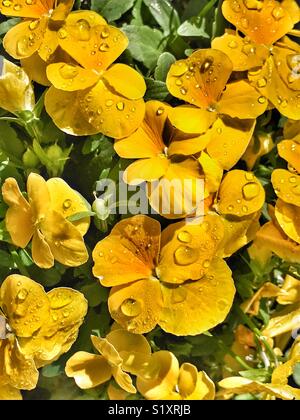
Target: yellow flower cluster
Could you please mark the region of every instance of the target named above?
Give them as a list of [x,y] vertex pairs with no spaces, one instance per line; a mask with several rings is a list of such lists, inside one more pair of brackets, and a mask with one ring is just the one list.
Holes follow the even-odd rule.
[[[143,77],[130,66],[115,62],[128,47],[128,39],[123,32],[92,11],[71,12],[75,0],[2,0],[0,13],[23,19],[5,35],[3,45],[10,56],[21,61],[22,69],[3,58],[0,82],[0,106],[12,113],[33,109],[35,102],[31,80],[48,87],[45,96],[45,109],[59,129],[71,135],[82,136],[101,133],[114,139],[114,149],[119,157],[132,160],[124,174],[124,181],[131,185],[147,182],[149,204],[155,211],[169,220],[178,219],[163,229],[156,218],[140,215],[121,220],[92,250],[93,274],[104,287],[110,288],[108,306],[111,317],[117,324],[105,338],[90,336],[98,355],[80,351],[71,356],[66,365],[66,375],[73,378],[81,389],[93,388],[114,379],[118,387],[109,384],[108,393],[111,398],[123,398],[138,391],[145,399],[215,399],[215,385],[205,372],[188,363],[180,364],[174,354],[165,350],[153,352],[145,335],[158,326],[165,332],[178,336],[202,334],[224,322],[232,307],[236,291],[231,271],[226,259],[254,240],[249,252],[252,258],[266,264],[273,252],[288,262],[300,262],[300,47],[287,36],[300,20],[300,8],[294,0],[224,0],[222,8],[225,18],[236,28],[213,40],[211,48],[196,50],[188,58],[177,61],[170,67],[166,82],[170,94],[183,104],[174,106],[155,100],[144,102],[146,87]],[[0,290],[0,399],[21,399],[20,390],[35,389],[38,379],[38,369],[56,360],[70,349],[87,312],[87,302],[80,292],[64,287],[45,292],[40,283],[13,273],[3,281]],[[36,173],[30,173],[27,180],[27,192],[23,194],[15,178],[5,178],[2,187],[3,200],[8,205],[4,221],[14,247],[31,249],[32,260],[39,268],[50,269],[58,262],[68,267],[77,267],[86,263],[90,257],[84,238],[90,227],[90,206],[81,195],[60,178],[45,179]],[[267,347],[282,351],[274,339],[295,329],[299,318],[300,289],[296,278],[287,275],[281,288],[267,281],[242,307],[244,314],[257,315],[261,298],[274,298],[289,310],[276,313],[262,333]],[[252,171],[257,158],[269,152],[274,145],[271,137],[259,135],[259,148],[254,151],[254,133],[259,117],[275,107],[286,119],[283,140],[277,144],[278,154],[286,163],[287,169],[274,169],[271,181],[277,196],[276,207],[269,206],[270,221],[261,227],[259,221],[266,198],[264,187]],[[225,373],[216,398],[229,398],[235,394],[255,393],[267,398],[300,399],[300,391],[288,385],[288,379],[296,363],[300,362],[300,340],[291,349],[288,361],[275,367],[270,384]],[[239,325],[232,350],[242,358],[252,354],[257,344],[249,330]],[[170,198],[168,214],[163,211],[162,203],[166,193],[166,181],[178,181]],[[199,179],[204,185],[201,203],[196,192]],[[188,201],[183,193],[185,180],[191,181]],[[234,167],[241,159],[246,160],[249,171]],[[237,375],[239,371],[229,357],[230,374]],[[188,222],[183,218],[199,216],[198,207],[202,208],[201,218]],[[179,202],[183,211],[179,214],[174,209]]]

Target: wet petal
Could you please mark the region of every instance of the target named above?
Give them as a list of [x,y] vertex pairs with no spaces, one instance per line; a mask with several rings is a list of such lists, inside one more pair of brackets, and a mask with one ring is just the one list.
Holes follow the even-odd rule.
[[24,70],[2,57],[0,57],[0,106],[4,109],[10,112],[23,111],[27,110],[32,111],[35,104],[35,98],[33,89],[28,76],[24,71]]
[[[51,204],[52,209],[56,211],[64,216],[65,219],[76,214],[89,211],[88,205],[84,198],[76,191],[71,188],[63,179],[59,178],[52,178],[47,181],[47,186],[50,194]],[[87,218],[81,219],[72,223],[78,230],[82,235],[85,235],[89,228],[90,224],[90,219],[88,216]]]
[[276,218],[280,226],[287,236],[294,241],[300,244],[300,208],[291,204],[288,204],[283,201],[279,199],[276,204],[275,213]]
[[162,299],[161,287],[158,280],[149,278],[149,279],[140,280],[130,284],[112,288],[108,301],[110,314],[115,321],[119,323],[122,327],[135,334],[141,334],[149,332],[153,330],[157,324],[159,320],[163,302]]
[[267,47],[263,45],[258,45],[250,41],[249,38],[243,38],[238,35],[235,31],[227,30],[223,36],[219,37],[213,39],[212,44],[212,48],[220,50],[227,54],[230,58],[233,64],[233,71],[244,71],[253,68],[262,66],[264,62],[269,56],[269,51]]
[[[59,45],[57,33],[57,30],[52,30],[51,28],[51,24],[49,21],[49,24],[44,33],[42,42],[38,50],[38,54],[41,59],[48,63],[52,60],[53,60],[57,59],[56,54],[58,50]],[[55,23],[54,26],[55,28]],[[68,59],[69,61],[69,56]]]
[[256,120],[237,120],[223,117],[222,119],[218,118],[212,128],[202,138],[208,137],[206,140],[208,144],[207,149],[208,154],[214,159],[226,170],[231,169],[239,160],[247,148],[252,137],[256,123]]
[[65,372],[68,377],[73,377],[78,387],[82,389],[88,389],[93,388],[102,384],[106,382],[111,379],[112,373],[112,369],[104,358],[103,356],[95,355],[85,352],[77,352],[69,359],[66,365]]
[[126,137],[134,133],[141,126],[145,113],[145,105],[143,99],[133,100],[125,98],[120,94],[116,92],[107,84],[100,80],[93,88],[83,93],[80,103],[81,110],[86,120],[96,128],[97,132],[101,132],[110,137],[118,139]]
[[284,169],[275,169],[272,174],[272,183],[276,193],[279,198],[285,202],[296,206],[300,206],[300,176],[294,174]]
[[[294,43],[294,49],[290,49],[288,44],[283,43],[281,47],[274,47],[273,55],[274,59],[274,63],[279,74],[284,83],[286,83],[291,90],[299,91],[300,89],[299,68],[300,70],[300,49],[298,44]],[[285,37],[284,40],[288,40]]]
[[257,0],[244,2],[243,0],[225,0],[222,6],[223,15],[229,22],[236,26],[237,29],[246,35],[257,44],[264,44],[268,45],[272,44],[283,36],[293,28],[294,24],[290,14],[281,6],[280,2],[273,0],[267,2],[255,1]]
[[40,328],[47,319],[49,315],[49,300],[42,286],[41,285],[26,277],[18,275],[11,275],[5,279],[1,287],[0,296],[1,306],[5,313],[9,321],[9,324],[18,337],[29,337]]
[[91,26],[88,20],[78,15],[78,21],[72,23],[68,22],[66,26],[58,32],[60,46],[65,51],[84,68],[97,70],[99,72],[106,70],[124,51],[128,45],[128,40],[124,33],[112,26],[107,25]]
[[226,175],[221,185],[219,192],[219,202],[218,207],[221,214],[238,216],[240,217],[247,216],[261,210],[265,201],[265,193],[264,189],[257,178],[250,172],[239,170],[233,170]]
[[153,270],[156,265],[160,244],[160,226],[159,222],[147,216],[139,215],[119,222],[113,229],[110,235],[96,245],[93,254],[93,259],[95,263],[93,271],[94,276],[99,278],[102,284],[107,287],[120,285],[151,276]]
[[85,69],[75,64],[56,63],[47,66],[47,77],[56,89],[72,92],[73,91],[83,90],[88,88],[96,84],[99,79],[99,74],[89,69]]
[[211,158],[207,153],[203,152],[202,152],[198,160],[201,166],[205,176],[205,189],[209,192],[207,193],[212,193],[218,191],[223,175],[223,170],[219,163]]
[[10,1],[2,2],[0,9],[1,13],[8,16],[13,16],[27,18],[38,18],[43,15],[48,14],[49,11],[54,8],[55,0],[40,0],[32,1],[31,3],[25,0],[8,0]]
[[221,98],[218,104],[218,111],[222,114],[228,115],[233,118],[246,119],[254,119],[263,114],[267,108],[268,103],[267,99],[263,96],[257,91],[248,83],[244,81],[238,81],[228,84],[226,87],[226,89]]
[[149,182],[158,180],[165,175],[168,169],[170,162],[164,155],[161,156],[153,157],[149,159],[141,159],[133,163],[128,167],[124,173],[124,181],[131,185],[136,185],[140,184],[145,181]]
[[179,364],[177,359],[171,352],[165,351],[158,351],[152,355],[148,368],[142,374],[138,376],[137,383],[138,391],[148,400],[160,400],[169,399],[177,384],[179,372]]
[[[200,279],[208,272],[211,262],[223,233],[223,225],[219,217],[211,215],[207,215],[201,223],[197,224],[193,223],[187,224],[181,222],[171,225],[164,230],[162,234],[162,246],[159,263],[156,271],[160,280],[167,283],[180,284],[188,280],[196,280]],[[184,286],[175,290],[179,297],[181,289],[184,296]]]
[[6,227],[11,237],[13,243],[17,246],[24,248],[27,246],[32,237],[34,231],[33,220],[33,215],[29,204],[22,194],[18,186],[17,181],[13,178],[7,178],[2,187],[2,193],[5,203],[10,206],[6,213],[5,220]]
[[178,61],[172,65],[167,78],[167,85],[169,90],[172,95],[189,103],[197,106],[201,108],[207,108],[214,105],[219,99],[221,94],[224,89],[232,71],[232,64],[227,55],[220,51],[212,49],[203,49],[195,52],[188,59]]
[[281,141],[278,145],[278,150],[279,156],[286,160],[288,164],[295,168],[298,173],[300,173],[300,145],[299,143],[292,140],[283,140],[285,141]]
[[170,109],[168,117],[172,125],[179,130],[185,133],[190,134],[201,134],[206,132],[212,125],[216,119],[216,114],[212,112],[187,105],[181,106]]
[[41,19],[30,21],[25,21],[18,24],[8,31],[3,40],[3,45],[5,49],[9,55],[16,59],[21,59],[29,57],[35,53],[40,48],[46,28],[48,24],[48,17],[42,17]]
[[163,330],[172,334],[180,336],[187,335],[197,335],[209,330],[224,321],[231,307],[235,293],[235,289],[230,270],[225,262],[220,259],[214,259],[208,272],[201,280],[186,283],[180,286],[172,286],[162,285],[164,304],[159,324]]

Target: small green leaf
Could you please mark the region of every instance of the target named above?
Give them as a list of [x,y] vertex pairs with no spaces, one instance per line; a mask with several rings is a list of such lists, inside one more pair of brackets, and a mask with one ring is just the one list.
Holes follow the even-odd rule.
[[297,385],[300,386],[300,363],[297,363],[294,368],[293,374],[293,378]]
[[271,379],[271,375],[269,371],[265,369],[253,369],[249,370],[241,371],[239,373],[242,377],[255,381],[257,381],[265,383],[270,381]]
[[106,20],[110,22],[118,20],[124,14],[132,8],[136,0],[91,0],[91,10],[93,10],[100,13]]
[[147,86],[147,91],[145,96],[145,100],[156,100],[165,101],[169,95],[170,95],[165,82],[163,82],[149,78],[145,78],[145,79]]
[[134,59],[138,61],[143,63],[148,69],[153,69],[157,62],[160,55],[163,51],[164,46],[163,39],[163,34],[159,30],[151,28],[147,26],[127,25],[123,25],[123,30],[129,38],[129,45],[128,49]]
[[5,21],[0,24],[0,36],[1,36],[7,33],[9,30],[20,22],[20,19],[18,18],[12,18]]
[[176,31],[180,24],[180,20],[177,12],[175,8],[174,8],[169,0],[144,0],[144,2],[149,9],[152,15],[157,22],[163,30],[165,35],[168,35],[173,32]]
[[92,284],[86,285],[81,288],[81,292],[84,294],[88,301],[90,307],[97,307],[100,303],[105,302],[106,302],[108,298],[109,291],[108,289],[103,287],[99,284],[96,281]]
[[168,73],[172,64],[175,63],[176,59],[173,55],[167,52],[165,52],[159,57],[156,69],[155,70],[155,79],[164,82],[166,81]]
[[206,31],[206,20],[203,18],[193,18],[188,21],[184,22],[178,29],[178,33],[180,36],[187,37],[200,37],[208,39],[209,35]]

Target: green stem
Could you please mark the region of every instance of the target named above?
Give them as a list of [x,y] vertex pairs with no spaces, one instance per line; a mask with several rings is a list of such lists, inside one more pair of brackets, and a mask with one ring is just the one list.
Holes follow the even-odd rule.
[[209,3],[206,4],[201,10],[198,16],[200,18],[205,17],[213,7],[218,0],[210,0]]

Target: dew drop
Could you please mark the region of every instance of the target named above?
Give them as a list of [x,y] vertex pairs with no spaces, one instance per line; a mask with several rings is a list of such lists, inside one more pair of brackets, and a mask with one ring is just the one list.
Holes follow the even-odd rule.
[[171,71],[172,71],[172,75],[177,76],[179,76],[178,77],[183,75],[188,71],[188,67],[186,63],[182,61],[183,62],[178,62],[173,65]]
[[222,299],[217,302],[217,306],[220,311],[224,311],[227,307],[228,306],[228,302],[226,300]]
[[267,80],[264,78],[262,78],[257,81],[257,86],[260,88],[262,88],[266,86],[267,84]]
[[211,68],[214,62],[214,58],[209,56],[210,57],[207,57],[200,67],[200,73],[203,73],[201,74],[208,72]]
[[37,29],[40,23],[40,21],[39,20],[35,20],[31,22],[30,21],[29,28],[31,31],[32,31]]
[[72,205],[72,200],[68,199],[66,199],[63,203],[63,209],[66,210],[70,209],[70,208]]
[[121,306],[121,310],[124,315],[130,317],[135,317],[139,315],[142,311],[142,304],[138,301],[134,299],[130,298],[124,301]]
[[102,52],[108,52],[110,48],[108,44],[106,43],[102,43],[100,46],[99,50]]
[[182,231],[178,233],[177,238],[180,242],[185,243],[190,243],[192,239],[192,235],[188,232],[186,231]]
[[185,88],[181,88],[180,91],[182,95],[186,95],[187,93],[187,89]]
[[165,111],[166,110],[162,107],[159,107],[156,112],[156,115],[159,116],[163,115]]
[[125,106],[124,102],[118,102],[116,106],[116,108],[120,111],[124,111],[125,107]]
[[61,39],[66,39],[68,35],[68,32],[63,28],[61,28],[58,32],[58,37]]
[[175,261],[180,265],[189,265],[194,263],[198,260],[199,254],[199,250],[186,246],[181,246],[175,251],[174,258],[175,256]]
[[110,33],[108,29],[104,29],[101,33],[101,38],[103,39],[107,39],[109,37]]
[[80,41],[89,41],[91,37],[91,27],[88,21],[84,19],[81,19],[77,21],[78,36]]
[[187,296],[187,292],[185,288],[186,287],[178,286],[172,290],[171,298],[171,302],[175,304],[181,303],[185,301]]
[[285,12],[283,8],[280,6],[276,7],[275,7],[272,12],[272,16],[273,16],[275,20],[279,20],[285,16]]
[[17,298],[20,302],[24,302],[26,299],[28,295],[28,290],[24,288],[23,288],[18,292],[17,297]]
[[295,176],[293,176],[289,178],[289,182],[292,183],[296,183],[297,179]]
[[234,40],[232,40],[228,43],[228,47],[232,49],[234,49],[238,47],[238,43]]

